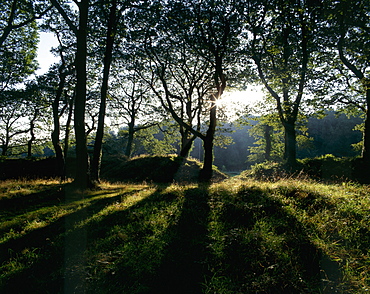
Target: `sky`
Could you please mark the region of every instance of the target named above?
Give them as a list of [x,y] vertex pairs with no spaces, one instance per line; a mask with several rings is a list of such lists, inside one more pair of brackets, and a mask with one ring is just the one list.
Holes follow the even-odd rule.
[[38,50],[37,52],[38,56],[39,68],[36,72],[37,75],[41,75],[47,72],[49,68],[50,65],[56,62],[58,62],[58,58],[53,55],[50,51],[51,47],[55,47],[59,44],[57,40],[52,33],[48,33],[42,32],[40,34],[40,40]]

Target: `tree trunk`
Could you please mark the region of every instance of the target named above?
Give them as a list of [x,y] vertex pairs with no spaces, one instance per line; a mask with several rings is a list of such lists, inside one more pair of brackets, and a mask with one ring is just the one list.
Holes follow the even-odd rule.
[[204,140],[203,139],[204,156],[203,167],[200,174],[200,180],[205,181],[209,181],[212,177],[213,171],[212,167],[213,159],[213,137],[212,135],[208,135],[209,134],[208,129],[207,134],[207,135]]
[[39,110],[37,109],[35,109],[35,113],[30,122],[30,129],[29,129],[31,137],[28,141],[27,144],[27,157],[32,157],[32,145],[36,138],[35,135],[34,131],[35,127],[35,121],[37,118]]
[[180,125],[181,143],[180,151],[179,155],[184,158],[188,157],[188,156],[193,145],[193,143],[196,138],[196,136],[190,133],[190,131],[181,126]]
[[76,142],[76,172],[75,183],[78,188],[85,189],[92,187],[92,183],[90,178],[89,165],[89,159],[87,150],[85,128],[85,118],[86,96],[86,82],[87,76],[86,72],[87,56],[87,30],[88,16],[89,0],[82,0],[78,2],[79,10],[79,27],[77,31],[76,69],[76,75],[77,79],[76,88],[76,93],[74,115],[74,123]]
[[125,155],[129,158],[130,158],[132,150],[133,141],[134,137],[135,129],[134,130],[135,119],[136,118],[132,117],[133,120],[128,124],[128,139],[125,150]]
[[110,13],[108,23],[106,43],[104,62],[103,77],[101,89],[101,100],[100,104],[98,120],[98,124],[94,146],[94,150],[92,164],[92,179],[97,182],[100,182],[100,173],[102,150],[102,145],[104,133],[104,122],[106,110],[106,101],[108,89],[108,83],[111,63],[112,59],[112,54],[116,27],[116,1],[113,1],[110,9]]
[[200,178],[201,180],[206,181],[210,180],[212,177],[213,172],[212,168],[213,160],[213,143],[216,126],[217,117],[216,116],[217,112],[216,99],[217,98],[213,96],[215,95],[211,95],[211,100],[210,119],[209,126],[205,137],[203,141],[204,151],[204,156],[203,167],[201,171]]
[[[203,141],[204,143],[204,158],[203,167],[200,174],[200,180],[205,181],[209,181],[212,177],[213,171],[212,167],[213,161],[213,144],[217,121],[217,109],[216,100],[220,99],[226,87],[226,78],[223,73],[222,60],[222,56],[220,55],[218,50],[214,50],[215,62],[215,74],[214,79],[217,91],[217,93],[210,95],[210,107],[209,126],[205,137]],[[225,37],[224,41],[227,39]]]
[[268,161],[271,159],[272,141],[271,132],[272,134],[273,127],[268,125],[266,125],[264,126],[264,130],[265,146],[265,160]]
[[65,160],[60,143],[60,131],[59,108],[59,104],[62,94],[65,82],[65,75],[60,72],[60,80],[58,86],[57,92],[54,100],[52,104],[53,119],[54,129],[52,132],[51,137],[55,152],[56,156],[56,174],[60,177],[61,181],[65,181]]
[[10,137],[9,130],[9,126],[8,124],[6,125],[5,140],[3,140],[3,143],[1,147],[2,147],[2,156],[7,156],[8,151],[9,147]]
[[296,165],[296,140],[295,123],[291,121],[286,122],[282,125],[284,126],[285,138],[285,147],[284,158],[286,162],[288,169],[294,169]]
[[370,169],[370,85],[368,85],[366,91],[366,100],[367,104],[366,107],[366,114],[364,132],[364,143],[362,153],[362,158],[364,162],[366,167]]
[[74,98],[70,98],[72,99],[69,99],[69,108],[67,120],[65,128],[64,145],[63,153],[64,155],[64,159],[65,161],[68,156],[69,144],[69,139],[70,129],[72,118],[74,107]]
[[192,135],[190,138],[186,137],[182,137],[181,144],[180,156],[186,158],[188,157],[191,149],[193,145],[193,143],[196,138],[197,137]]
[[8,145],[8,144],[9,143],[5,142],[1,145],[2,151],[1,155],[3,156],[6,156],[7,155]]

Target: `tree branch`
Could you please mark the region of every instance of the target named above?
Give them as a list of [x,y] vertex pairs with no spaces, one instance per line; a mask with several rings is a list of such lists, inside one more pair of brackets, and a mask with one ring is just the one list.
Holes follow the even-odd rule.
[[56,0],[50,0],[53,5],[58,11],[66,22],[69,27],[73,32],[76,36],[77,35],[78,29],[77,27],[68,16],[64,9],[61,7],[60,3]]

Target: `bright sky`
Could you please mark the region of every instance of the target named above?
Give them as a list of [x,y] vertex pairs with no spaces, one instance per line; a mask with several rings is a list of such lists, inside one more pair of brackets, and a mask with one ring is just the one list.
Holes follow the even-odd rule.
[[240,91],[226,92],[223,94],[222,100],[224,100],[232,102],[240,102],[246,104],[251,104],[262,100],[264,96],[264,94],[262,91],[263,86],[251,86],[251,87],[244,91]]
[[58,62],[58,58],[53,55],[50,51],[51,47],[56,47],[58,46],[58,42],[54,35],[51,33],[40,32],[40,40],[38,50],[37,52],[38,56],[39,68],[36,72],[37,75],[41,75],[47,72],[49,68],[50,65],[56,62]]

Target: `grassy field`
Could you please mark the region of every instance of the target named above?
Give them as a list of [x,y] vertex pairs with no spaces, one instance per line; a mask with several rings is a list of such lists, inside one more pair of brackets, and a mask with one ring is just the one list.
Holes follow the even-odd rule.
[[57,181],[45,180],[24,181],[18,180],[0,182],[0,293],[240,293],[370,293],[370,186],[347,183],[327,185],[311,181],[283,180],[276,182],[264,182],[238,177],[234,177],[218,183],[210,184],[102,184],[101,189],[84,193],[72,190],[69,183],[61,184]]

